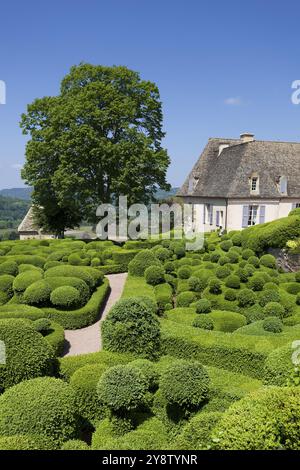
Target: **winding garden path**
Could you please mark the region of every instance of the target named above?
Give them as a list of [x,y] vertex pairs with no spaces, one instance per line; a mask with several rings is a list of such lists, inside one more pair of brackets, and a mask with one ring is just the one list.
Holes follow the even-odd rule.
[[121,297],[127,276],[127,273],[122,273],[118,274],[107,275],[110,285],[111,290],[99,320],[91,326],[76,330],[65,330],[65,336],[66,346],[64,356],[72,356],[100,351],[102,347],[101,341],[100,324],[106,317],[111,308]]

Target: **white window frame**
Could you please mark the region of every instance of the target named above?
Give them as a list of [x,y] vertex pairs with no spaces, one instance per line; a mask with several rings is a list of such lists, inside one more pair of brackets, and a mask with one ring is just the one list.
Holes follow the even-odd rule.
[[253,176],[251,179],[251,192],[257,192],[258,190],[258,176]]
[[257,224],[258,216],[258,212],[259,206],[257,205],[249,205],[248,214],[248,226],[253,226]]

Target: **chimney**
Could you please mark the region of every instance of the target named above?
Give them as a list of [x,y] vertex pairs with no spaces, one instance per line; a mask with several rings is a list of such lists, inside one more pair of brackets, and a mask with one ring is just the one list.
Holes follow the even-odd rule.
[[242,142],[242,143],[253,142],[254,140],[254,134],[246,132],[241,134],[240,133],[240,138]]

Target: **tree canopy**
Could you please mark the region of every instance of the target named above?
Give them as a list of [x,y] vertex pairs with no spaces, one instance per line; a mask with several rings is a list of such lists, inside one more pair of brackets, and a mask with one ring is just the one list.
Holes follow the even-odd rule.
[[27,108],[27,113],[23,114],[20,123],[23,133],[31,135],[26,147],[26,162],[22,171],[22,176],[26,183],[34,187],[32,199],[36,207],[35,212],[37,221],[46,229],[61,233],[67,228],[72,228],[78,225],[82,219],[94,222],[96,217],[96,209],[99,204],[111,202],[121,195],[127,195],[129,204],[136,202],[145,203],[154,198],[157,187],[168,190],[169,186],[166,181],[166,172],[170,161],[166,150],[162,148],[161,143],[164,133],[162,129],[162,107],[158,87],[153,82],[141,80],[139,73],[122,66],[105,67],[88,64],[81,64],[72,68],[62,81],[59,95],[34,100]]

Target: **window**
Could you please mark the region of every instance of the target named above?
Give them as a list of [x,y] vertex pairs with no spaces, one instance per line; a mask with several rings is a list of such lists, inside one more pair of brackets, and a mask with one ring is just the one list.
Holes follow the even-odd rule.
[[256,224],[257,222],[257,220],[258,206],[252,205],[249,206],[248,217],[248,226],[252,226]]
[[219,227],[223,227],[223,211],[218,211],[220,210],[216,211],[216,226]]
[[210,204],[206,204],[205,207],[204,220],[204,224],[214,225],[213,224],[213,205]]
[[285,176],[280,176],[279,181],[279,190],[281,194],[286,194],[287,192],[287,177]]
[[256,191],[258,186],[258,177],[252,177],[251,182],[251,191]]
[[300,208],[300,203],[296,203],[295,206],[295,208]]

